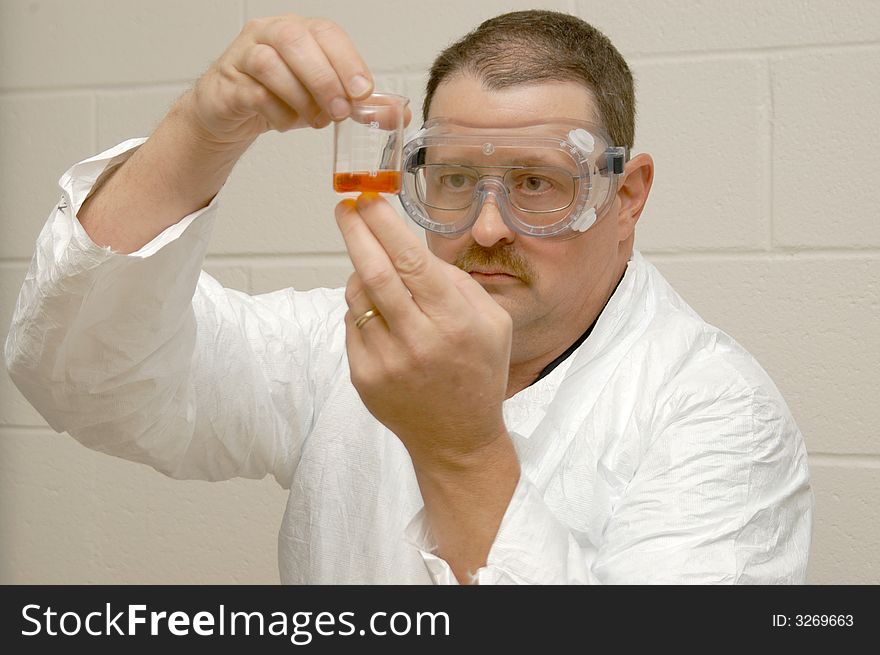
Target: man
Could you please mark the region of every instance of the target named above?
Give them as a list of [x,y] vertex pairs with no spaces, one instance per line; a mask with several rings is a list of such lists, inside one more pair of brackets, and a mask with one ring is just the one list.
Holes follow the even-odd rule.
[[42,232],[5,349],[11,376],[52,427],[95,449],[149,464],[174,478],[274,477],[291,492],[278,543],[281,578],[284,583],[482,583],[803,582],[809,549],[812,503],[803,440],[778,391],[759,365],[728,336],[703,322],[633,248],[634,231],[653,182],[653,162],[646,153],[629,158],[634,132],[633,84],[627,64],[604,36],[577,18],[535,10],[493,18],[442,53],[431,70],[422,129],[408,146],[402,201],[411,217],[427,228],[427,248],[408,231],[387,201],[369,194],[338,204],[335,215],[355,270],[345,290],[282,291],[253,297],[223,288],[200,270],[216,208],[215,197],[239,157],[261,132],[330,124],[373,90],[369,71],[345,34],[331,22],[288,16],[252,21],[146,142],[128,142],[76,166],[61,179],[66,198]]

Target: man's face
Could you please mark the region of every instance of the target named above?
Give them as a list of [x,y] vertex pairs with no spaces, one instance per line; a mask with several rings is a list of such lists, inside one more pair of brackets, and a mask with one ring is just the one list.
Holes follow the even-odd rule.
[[[569,344],[594,320],[617,281],[628,256],[628,234],[619,228],[617,218],[619,202],[616,197],[608,212],[587,231],[565,240],[523,236],[506,226],[492,199],[486,202],[474,226],[458,238],[450,238],[427,232],[428,246],[435,255],[470,273],[513,318],[515,359],[518,347],[529,351],[533,343],[545,343],[554,348],[553,336],[562,334]],[[432,101],[429,118],[444,117],[484,127],[512,126],[534,122],[543,118],[561,118],[597,122],[592,95],[584,86],[573,82],[556,82],[517,86],[495,91],[484,89],[477,78],[467,75],[456,75],[438,86]],[[520,352],[524,358],[534,353]]]

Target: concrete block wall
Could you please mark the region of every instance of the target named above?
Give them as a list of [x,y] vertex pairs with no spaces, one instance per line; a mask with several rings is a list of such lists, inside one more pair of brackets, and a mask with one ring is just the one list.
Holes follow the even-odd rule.
[[[880,101],[880,4],[872,0],[684,1],[610,4],[591,0],[524,1],[388,0],[381,3],[265,0],[5,0],[0,5],[0,337],[4,337],[38,232],[57,198],[57,178],[72,164],[131,136],[148,136],[168,108],[225,48],[248,18],[289,12],[330,17],[347,29],[376,76],[378,88],[406,94],[419,111],[427,67],[438,50],[492,14],[538,6],[576,13],[606,32],[630,63],[636,76],[639,115],[635,150],[653,154],[657,168],[654,190],[639,225],[637,245],[704,318],[730,332],[760,360],[782,390],[807,440],[817,501],[810,583],[880,583],[880,517],[880,410],[877,402],[880,361],[880,195],[873,173],[880,168],[880,136],[874,120]],[[12,385],[3,367],[0,378],[0,583],[277,583],[276,538],[286,496],[271,480],[207,483],[171,481],[145,467],[99,455],[52,431]],[[329,183],[332,135],[330,129],[264,135],[243,158],[228,183],[205,268],[228,286],[255,294],[282,287],[342,286],[351,270],[331,214],[335,198]]]

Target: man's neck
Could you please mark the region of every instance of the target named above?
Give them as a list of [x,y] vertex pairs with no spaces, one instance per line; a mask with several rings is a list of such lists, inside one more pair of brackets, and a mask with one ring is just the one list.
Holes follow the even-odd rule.
[[[506,399],[511,397],[534,383],[550,371],[544,372],[552,364],[558,364],[572,354],[576,349],[589,335],[622,280],[626,270],[625,266],[616,281],[593,311],[584,312],[584,320],[572,322],[573,329],[555,339],[554,347],[537,356],[518,361],[512,358],[509,373]],[[519,346],[515,335],[512,352],[528,352],[529,343],[541,342],[540,338],[533,339],[525,338]]]
[[[583,334],[582,330],[577,336],[567,337],[565,341],[559,341],[555,348],[529,360],[518,362],[511,362],[509,374],[506,398],[510,398],[515,394],[533,384],[548,365],[562,355]],[[594,323],[595,317],[588,326],[584,327],[584,331]]]

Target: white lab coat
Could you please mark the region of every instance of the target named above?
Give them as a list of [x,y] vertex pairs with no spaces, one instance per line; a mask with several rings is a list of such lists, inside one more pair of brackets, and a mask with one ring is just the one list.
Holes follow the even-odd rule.
[[[173,225],[135,254],[120,255],[94,245],[74,216],[103,170],[124,160],[143,140],[132,140],[73,167],[59,180],[64,195],[39,236],[33,260],[19,298],[5,351],[9,372],[21,391],[56,431],[66,431],[87,447],[149,465],[171,477],[213,480],[271,475],[290,492],[279,536],[279,568],[283,583],[455,583],[449,566],[435,555],[411,462],[401,442],[367,411],[350,381],[344,335],[345,304],[342,289],[285,290],[254,296],[224,288],[201,269],[218,201]],[[803,438],[775,386],[755,360],[729,336],[701,320],[637,251],[588,340],[547,376],[504,402],[504,417],[521,461],[522,475],[484,567],[476,574],[480,583],[804,583],[810,542],[813,501]]]

